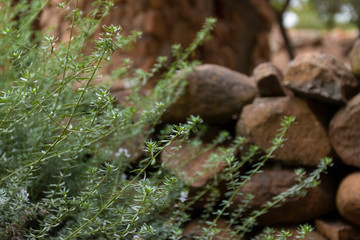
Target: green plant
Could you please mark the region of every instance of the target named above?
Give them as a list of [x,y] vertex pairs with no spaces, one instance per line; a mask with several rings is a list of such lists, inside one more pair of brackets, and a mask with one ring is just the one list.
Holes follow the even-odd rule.
[[[255,147],[238,162],[232,153],[243,146],[244,138],[237,138],[230,147],[222,149],[221,157],[214,159],[227,165],[224,172],[215,176],[207,186],[194,197],[187,199],[188,186],[156,162],[162,150],[176,140],[189,141],[189,135],[199,127],[201,118],[190,116],[187,123],[169,127],[166,135],[160,141],[148,140],[162,114],[186,85],[182,80],[195,64],[186,60],[202,42],[208,38],[215,21],[209,17],[191,45],[183,50],[177,44],[173,48],[175,60],[162,75],[149,96],[139,96],[139,89],[160,70],[166,61],[166,57],[159,57],[158,61],[149,72],[129,70],[129,60],[125,59],[123,64],[117,71],[126,75],[132,86],[132,94],[128,99],[130,106],[118,105],[105,86],[95,86],[91,84],[94,79],[101,78],[101,69],[109,60],[114,51],[129,47],[142,34],[135,32],[128,36],[122,36],[120,26],[103,26],[103,31],[96,41],[92,52],[88,55],[82,47],[89,42],[102,19],[112,7],[112,1],[94,0],[93,10],[86,15],[77,8],[78,1],[66,1],[59,4],[60,8],[70,9],[67,16],[72,21],[69,27],[70,37],[67,42],[59,42],[55,37],[44,35],[33,29],[33,23],[45,5],[46,1],[19,1],[16,5],[10,0],[1,2],[0,16],[2,20],[0,47],[1,84],[0,101],[0,237],[6,239],[181,239],[183,224],[191,218],[188,210],[196,200],[213,191],[213,199],[203,213],[204,221],[214,217],[201,238],[210,238],[218,231],[215,227],[217,219],[225,213],[231,199],[245,182],[263,166],[274,150],[283,143],[285,133],[293,119],[285,119],[280,133],[269,152],[255,164],[253,170],[243,175],[238,171],[242,165],[251,160],[256,152]],[[220,180],[229,180],[227,196],[231,198],[223,202],[219,211],[215,203],[217,186]],[[251,215],[249,224],[234,229],[236,219],[242,216],[240,210],[232,217],[228,227],[241,234],[251,230],[258,212]],[[142,151],[142,145],[135,142],[140,135],[146,140],[144,156],[140,162],[125,146],[136,145],[134,152]],[[325,162],[309,181],[313,183],[329,163]],[[224,133],[213,143],[213,148],[228,138]],[[303,186],[293,189],[297,193],[308,187],[302,179]],[[73,89],[76,82],[81,82],[81,88]],[[262,214],[272,203],[265,205]]]

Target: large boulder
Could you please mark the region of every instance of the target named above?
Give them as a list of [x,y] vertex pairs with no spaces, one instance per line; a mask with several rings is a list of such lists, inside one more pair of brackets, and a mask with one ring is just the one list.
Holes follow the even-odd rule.
[[287,139],[283,148],[277,149],[274,153],[274,160],[288,164],[295,165],[316,166],[322,158],[329,155],[331,150],[326,131],[321,123],[309,107],[306,101],[295,97],[279,97],[275,98],[257,98],[252,104],[245,106],[241,114],[238,122],[236,128],[237,135],[244,136],[249,142],[258,146],[264,151],[272,145],[272,140],[278,132],[282,120],[284,116],[296,116],[296,123],[290,126],[285,137]]
[[[279,207],[270,209],[268,212],[258,218],[257,221],[260,225],[271,225],[303,222],[330,212],[335,209],[335,200],[336,185],[332,178],[327,176],[323,176],[321,184],[314,188],[309,189],[306,195],[289,198],[282,202],[281,202]],[[258,210],[262,209],[262,205],[269,201],[274,197],[297,184],[297,176],[292,169],[265,169],[261,172],[256,174],[242,187],[240,191],[243,195],[234,197],[233,204],[229,207],[232,209],[237,209],[242,202],[246,194],[251,194],[255,197],[249,204],[251,210]]]
[[336,199],[336,205],[339,212],[344,218],[353,223],[360,226],[360,203],[359,199],[360,193],[360,172],[356,172],[349,175],[341,182],[337,192]]
[[287,72],[284,78],[284,84],[294,91],[296,93],[303,96],[311,98],[315,98],[325,102],[337,104],[343,104],[350,98],[359,92],[359,83],[355,78],[352,73],[343,62],[333,57],[322,52],[311,52],[296,57],[290,64]]
[[196,67],[194,71],[186,77],[187,85],[182,95],[176,100],[174,104],[170,106],[161,119],[166,122],[183,122],[190,114],[194,115],[198,115],[208,122],[213,123],[224,123],[230,121],[239,114],[243,106],[251,102],[257,93],[255,82],[247,76],[221,66],[211,64],[207,64]]
[[360,127],[359,123],[360,121],[360,94],[359,94],[349,101],[345,107],[337,112],[330,123],[329,135],[331,143],[336,152],[343,162],[349,165],[360,167]]

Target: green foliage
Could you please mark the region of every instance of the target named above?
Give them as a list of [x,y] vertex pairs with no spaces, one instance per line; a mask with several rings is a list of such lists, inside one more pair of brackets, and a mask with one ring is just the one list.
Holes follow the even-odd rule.
[[[209,193],[210,201],[201,216],[207,226],[201,239],[211,239],[217,231],[216,222],[222,216],[229,216],[228,229],[240,236],[251,230],[257,217],[286,198],[299,194],[318,183],[320,174],[331,162],[325,161],[307,178],[302,177],[303,171],[299,171],[299,183],[264,206],[262,211],[253,212],[250,216],[243,216],[251,197],[236,211],[228,213],[228,207],[243,185],[271,158],[274,151],[283,145],[286,131],[294,120],[290,117],[284,119],[280,130],[271,147],[261,159],[254,160],[259,148],[253,147],[239,159],[234,158],[234,152],[244,148],[245,139],[237,137],[228,148],[223,147],[219,156],[209,158],[209,164],[225,163],[225,171],[215,175],[205,188],[192,197],[188,196],[188,185],[165,169],[158,161],[159,154],[174,141],[191,141],[189,136],[201,128],[201,121],[199,117],[190,116],[186,123],[168,127],[159,141],[149,139],[162,114],[184,87],[183,77],[197,64],[186,61],[196,48],[208,38],[214,24],[214,19],[208,18],[191,45],[183,50],[178,44],[173,47],[175,60],[161,76],[150,96],[140,96],[138,92],[164,65],[166,58],[162,56],[149,72],[141,70],[130,71],[128,59],[115,72],[128,80],[133,87],[128,106],[117,104],[106,87],[91,85],[94,79],[101,78],[100,72],[116,50],[130,47],[141,34],[136,32],[124,37],[119,26],[103,26],[103,31],[95,42],[92,53],[87,54],[83,47],[88,44],[103,18],[114,4],[110,1],[95,0],[92,11],[86,15],[78,9],[67,8],[72,4],[77,5],[77,1],[67,1],[59,4],[59,8],[64,8],[72,22],[68,29],[70,36],[67,42],[59,42],[55,37],[41,34],[33,29],[33,24],[47,1],[20,1],[15,6],[10,0],[1,2],[0,17],[4,20],[1,24],[0,57],[0,222],[0,236],[5,239],[181,239],[183,225],[190,219],[189,210],[196,201]],[[226,199],[219,206],[215,203],[219,197],[219,181],[227,181]],[[227,133],[222,133],[209,148],[214,148],[229,138]],[[241,174],[241,167],[252,161],[252,170]],[[142,146],[136,142],[140,135],[146,140],[144,151]],[[136,152],[145,152],[142,160],[137,162]],[[134,151],[124,148],[130,144],[137,147]],[[81,82],[81,87],[74,89],[74,84]]]
[[271,0],[270,3],[273,8],[278,12],[281,12],[286,4],[287,2],[287,0]]
[[[357,26],[359,29],[359,6],[360,2],[356,0],[316,0],[312,1],[304,0],[299,0],[299,5],[290,9],[292,11],[298,15],[299,21],[294,28],[305,29],[316,29],[323,30],[335,28],[348,29],[352,29]],[[341,22],[336,22],[335,16],[341,13],[349,16],[349,21]]]

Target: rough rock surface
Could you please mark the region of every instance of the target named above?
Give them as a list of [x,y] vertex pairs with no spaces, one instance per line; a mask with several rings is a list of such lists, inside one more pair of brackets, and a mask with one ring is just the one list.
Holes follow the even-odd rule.
[[338,111],[330,123],[329,137],[332,145],[336,152],[343,162],[349,165],[360,167],[360,127],[359,123],[360,121],[360,93],[352,99],[347,103],[346,107]]
[[359,199],[360,193],[360,172],[356,172],[347,176],[340,184],[336,197],[336,202],[337,208],[339,212],[344,218],[353,223],[360,226],[360,203]]
[[349,58],[352,71],[354,75],[359,76],[360,76],[360,39],[358,39],[353,46],[353,47],[349,55]]
[[318,119],[310,109],[306,101],[295,97],[279,97],[275,98],[257,98],[252,104],[245,106],[240,116],[236,129],[237,135],[246,137],[249,142],[258,146],[264,151],[271,146],[271,142],[280,127],[280,124],[284,116],[296,116],[296,123],[289,128],[285,137],[287,140],[282,148],[275,150],[275,160],[288,164],[292,164],[314,166],[318,164],[322,158],[330,154],[331,150],[326,131]]
[[[332,179],[327,176],[323,176],[322,183],[318,186],[309,190],[305,197],[300,196],[288,199],[281,203],[280,207],[270,209],[267,213],[259,217],[258,221],[260,225],[271,225],[303,222],[330,212],[335,209],[335,197],[336,185]],[[283,169],[264,169],[263,172],[255,174],[253,178],[242,187],[240,191],[245,195],[250,193],[254,195],[254,198],[250,204],[251,208],[254,209],[260,210],[262,205],[271,200],[275,196],[288,189],[297,183],[296,179],[296,175],[293,170]],[[236,209],[243,199],[242,197],[236,196],[230,208]]]
[[190,114],[194,115],[198,115],[208,122],[217,124],[229,121],[238,115],[244,105],[250,103],[254,98],[257,93],[255,82],[250,78],[242,74],[218,65],[207,64],[196,67],[195,71],[188,75],[186,79],[187,83],[188,83],[184,92],[166,112],[161,119],[166,122],[183,122]]
[[330,240],[360,240],[360,230],[358,227],[351,224],[343,220],[339,219],[317,219],[316,221],[315,219],[315,224],[316,230],[326,237]]
[[287,95],[286,92],[285,88],[282,86],[282,82],[283,76],[281,72],[276,66],[271,63],[267,62],[268,63],[263,63],[259,65],[255,68],[253,72],[253,76],[256,82],[259,93],[261,97],[279,96],[283,96]]
[[[160,0],[114,0],[114,6],[107,17],[101,22],[100,26],[113,24],[122,26],[124,36],[135,30],[143,31],[143,37],[135,43],[133,50],[116,52],[108,70],[116,68],[122,63],[123,56],[133,59],[134,67],[150,69],[158,56],[171,56],[171,44],[179,43],[186,48],[201,28],[206,17],[212,16],[217,18],[218,20],[213,32],[214,37],[198,49],[196,53],[196,58],[204,62],[219,64],[241,72],[249,74],[254,66],[269,59],[270,55],[268,36],[272,26],[273,12],[268,1],[258,0],[221,0],[217,1],[199,0],[174,0],[170,1]],[[70,19],[64,19],[66,15],[58,7],[59,0],[50,0],[40,17],[40,28],[44,31],[49,28],[54,29],[53,34],[62,41],[67,40],[69,36],[68,27],[70,23]],[[91,9],[92,3],[96,0],[83,0],[78,3],[84,14],[88,13]],[[76,3],[72,3],[69,7],[73,7]]]
[[359,92],[359,83],[355,78],[350,70],[346,67],[344,63],[333,57],[324,53],[318,52],[313,52],[297,56],[290,64],[289,68],[284,78],[284,84],[297,93],[306,97],[315,98],[325,102],[337,104],[343,104],[350,98]]
[[[209,226],[204,223],[201,223],[199,219],[196,219],[191,221],[184,227],[183,234],[185,240],[188,239],[195,239],[191,237],[198,236],[202,236],[204,230],[202,229]],[[227,229],[226,229],[228,224],[227,223],[225,219],[221,218],[217,221],[217,223],[216,228],[220,229],[220,232],[213,237],[214,240],[226,239],[243,240],[243,238],[237,237],[231,237],[232,235],[231,230]]]
[[[190,144],[186,143],[182,143],[174,142],[163,150],[161,154],[161,160],[165,165],[165,167],[169,169],[176,175],[181,178],[191,186],[191,187],[196,188],[202,187],[218,172],[222,170],[224,166],[219,162],[213,162],[209,160],[210,156],[220,152],[216,149],[205,149],[209,146],[203,144],[199,146],[194,146]],[[204,173],[200,175],[201,171]]]

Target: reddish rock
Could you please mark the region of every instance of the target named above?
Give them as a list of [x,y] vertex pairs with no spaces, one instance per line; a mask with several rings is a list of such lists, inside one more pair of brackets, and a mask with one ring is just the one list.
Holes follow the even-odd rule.
[[360,231],[359,227],[357,227],[343,220],[339,219],[317,219],[316,221],[315,219],[315,224],[316,230],[322,234],[330,240],[360,240]]
[[165,37],[167,34],[167,29],[166,22],[160,10],[149,10],[145,15],[144,30],[148,33],[152,34],[157,37],[162,38],[160,37]]
[[[187,239],[193,239],[192,237],[198,236],[202,236],[204,232],[203,228],[205,228],[209,226],[197,219],[194,220],[190,221],[185,227],[183,231],[183,236]],[[226,239],[243,240],[243,238],[237,237],[232,237],[232,234],[231,229],[226,229],[228,225],[228,224],[225,219],[221,218],[217,221],[216,228],[220,229],[220,232],[213,237],[214,240]]]
[[222,47],[221,45],[220,52],[221,50],[220,56],[224,61],[224,66],[228,66],[231,69],[236,69],[237,55],[233,49],[229,46],[223,45]]
[[353,46],[353,47],[349,55],[349,58],[352,71],[354,75],[359,76],[360,76],[360,39],[358,39]]
[[243,106],[251,102],[257,92],[254,81],[248,77],[244,75],[221,66],[209,64],[205,64],[195,68],[194,72],[188,75],[186,79],[188,83],[184,92],[167,111],[162,118],[165,122],[183,122],[190,114],[194,115],[198,115],[208,122],[213,123],[224,123],[231,120],[235,115],[239,114]]
[[[109,15],[105,17],[99,26],[112,24],[122,26],[124,37],[134,30],[142,31],[144,36],[150,36],[152,43],[152,53],[144,55],[137,53],[137,46],[136,42],[132,51],[115,51],[114,60],[126,57],[133,60],[135,68],[144,68],[145,57],[171,56],[171,44],[182,42],[186,45],[194,39],[195,35],[201,28],[206,17],[212,16],[218,19],[214,32],[214,38],[210,40],[219,42],[220,47],[207,49],[200,46],[195,54],[196,58],[206,63],[229,64],[225,66],[244,73],[249,74],[254,66],[260,62],[268,61],[270,57],[270,51],[267,36],[272,27],[273,13],[268,1],[258,0],[231,0],[227,1],[191,0],[174,0],[170,1],[162,0],[116,0],[114,6],[110,11]],[[63,10],[58,8],[58,0],[50,0],[40,17],[40,27],[42,31],[46,32],[50,26],[53,30],[52,34],[62,41],[68,40],[70,19],[64,20],[67,13],[61,14]],[[78,5],[85,16],[92,10],[94,0],[81,0]],[[110,67],[102,70],[115,69],[119,63],[115,60],[110,63]],[[86,51],[92,53],[91,44],[86,44]],[[75,5],[73,1],[67,11],[71,11]],[[98,29],[93,36],[97,36],[102,29]],[[230,55],[232,60],[221,59]],[[229,46],[234,53],[229,52]],[[222,53],[224,46],[226,53]]]
[[153,39],[149,36],[145,36],[138,40],[137,45],[137,54],[143,56],[145,56],[152,55],[153,51],[159,47],[157,43],[157,42],[151,40]]
[[349,165],[360,167],[360,127],[359,123],[360,121],[360,93],[352,99],[347,103],[346,107],[338,111],[331,121],[329,135],[331,143],[336,152],[343,162]]
[[[59,8],[53,7],[49,7],[44,9],[46,10],[42,12],[39,21],[40,19],[40,28],[49,28],[56,27],[58,23],[62,20],[61,17],[61,11]],[[68,24],[71,22],[67,22]],[[51,3],[54,4],[55,6],[55,3]]]
[[269,63],[264,63],[259,65],[255,68],[253,72],[253,76],[256,82],[259,92],[260,96],[264,97],[277,96],[285,96],[286,94],[285,88],[282,85],[282,79],[283,77],[281,72],[276,66],[271,63],[267,62]]
[[344,103],[359,91],[359,83],[348,68],[347,68],[343,62],[327,54],[319,52],[313,52],[301,55],[297,57],[290,63],[289,68],[284,78],[284,84],[294,91],[294,92],[309,98],[315,98],[325,102],[338,104],[342,104]]
[[356,224],[356,225],[360,226],[360,203],[359,199],[360,193],[360,172],[356,172],[349,175],[343,179],[338,189],[336,197],[336,202],[337,208],[340,214],[346,219],[352,223]]
[[203,144],[199,146],[194,146],[187,143],[181,143],[175,142],[170,145],[163,150],[161,154],[161,160],[165,165],[166,168],[170,170],[176,175],[181,178],[192,187],[195,188],[203,187],[214,175],[222,170],[224,166],[221,162],[217,161],[220,157],[216,157],[214,162],[209,159],[212,154],[219,153],[219,150],[215,148],[209,149],[205,149],[209,146]]
[[163,0],[149,0],[149,3],[150,7],[155,8],[161,8],[165,3],[165,1]]
[[146,71],[151,71],[149,70],[153,68],[155,63],[157,62],[155,57],[151,56],[147,57],[146,57],[143,64],[143,69]]
[[230,29],[229,25],[225,24],[225,22],[223,21],[219,21],[215,26],[214,31],[214,35],[215,35],[217,40],[222,44],[226,44],[228,39],[232,38],[231,37]]
[[282,162],[286,164],[308,166],[316,166],[322,158],[329,155],[331,150],[326,131],[316,116],[309,107],[306,101],[295,97],[280,97],[276,98],[258,98],[251,104],[244,107],[240,116],[236,129],[237,135],[244,136],[249,142],[258,146],[264,151],[272,145],[272,140],[278,132],[282,120],[284,116],[296,116],[296,123],[291,125],[285,137],[287,140],[282,148],[276,150],[274,160]]
[[[172,40],[173,41],[182,45],[183,46],[187,46],[192,40],[193,39],[189,39],[188,34],[184,34],[184,32],[188,32],[189,30],[189,24],[185,21],[178,21],[172,30],[172,32],[170,36]],[[197,32],[191,31],[191,34],[194,38]]]
[[[278,207],[270,209],[267,213],[259,217],[257,221],[260,225],[269,225],[284,224],[304,222],[332,211],[335,209],[334,197],[335,198],[336,185],[331,177],[323,176],[321,184],[314,188],[309,189],[307,193],[304,197],[299,196],[287,199]],[[293,170],[283,169],[264,169],[263,172],[255,174],[240,190],[244,195],[249,194],[254,195],[254,198],[250,204],[251,210],[260,210],[262,205],[269,201],[274,197],[297,184],[296,175]],[[233,204],[229,207],[235,210],[244,198],[240,196],[236,196],[233,201]]]

